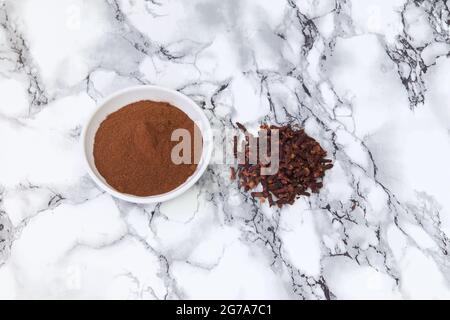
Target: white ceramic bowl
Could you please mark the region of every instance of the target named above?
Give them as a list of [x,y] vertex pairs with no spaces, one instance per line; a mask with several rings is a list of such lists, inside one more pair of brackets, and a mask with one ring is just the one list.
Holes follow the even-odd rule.
[[[81,138],[84,158],[86,162],[88,172],[93,180],[105,191],[118,198],[127,201],[137,203],[153,203],[165,201],[175,198],[187,190],[195,184],[205,171],[210,161],[213,148],[213,138],[210,124],[202,109],[196,103],[186,96],[176,91],[156,86],[137,86],[122,90],[108,97],[101,102],[96,110],[89,119],[83,130]],[[93,153],[95,135],[100,125],[108,115],[129,104],[143,100],[149,100],[167,102],[175,106],[184,112],[194,121],[201,131],[203,138],[203,148],[201,158],[196,170],[185,182],[172,191],[158,195],[143,197],[122,193],[116,190],[108,184],[98,171],[95,165]]]

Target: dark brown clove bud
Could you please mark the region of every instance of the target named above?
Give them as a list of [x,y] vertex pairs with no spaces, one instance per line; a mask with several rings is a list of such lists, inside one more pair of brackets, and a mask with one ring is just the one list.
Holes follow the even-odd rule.
[[[318,193],[323,186],[322,180],[325,172],[333,167],[332,160],[325,158],[326,152],[317,141],[307,135],[302,128],[290,126],[279,126],[263,124],[260,129],[268,130],[268,136],[270,140],[270,129],[278,129],[280,145],[278,151],[273,152],[279,156],[279,171],[275,174],[268,176],[261,176],[261,168],[267,166],[260,163],[254,164],[249,163],[248,143],[242,143],[245,156],[245,163],[237,165],[237,169],[232,168],[231,174],[232,180],[239,176],[239,186],[248,191],[255,188],[258,184],[262,185],[263,192],[251,192],[251,196],[258,199],[262,203],[267,199],[270,206],[276,205],[281,208],[284,204],[293,204],[299,196],[309,196],[313,193]],[[247,134],[246,142],[248,142],[249,138],[247,129],[241,124],[237,123],[238,128]],[[234,141],[234,146],[238,147],[237,138]],[[235,148],[234,153],[236,158],[238,153]]]

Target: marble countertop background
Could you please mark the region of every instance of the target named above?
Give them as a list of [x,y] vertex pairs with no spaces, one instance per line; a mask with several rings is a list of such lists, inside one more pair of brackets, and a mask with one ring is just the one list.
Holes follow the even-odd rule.
[[[168,0],[0,0],[0,298],[14,298],[247,299],[450,298],[450,171],[447,164],[450,160],[450,1],[438,0],[200,0],[190,1]],[[256,203],[229,181],[229,168],[213,164],[195,187],[176,200],[156,205],[136,205],[119,201],[100,191],[90,180],[83,165],[79,143],[80,130],[99,99],[119,89],[138,84],[155,84],[173,88],[193,98],[204,110],[215,129],[224,130],[237,120],[250,126],[261,122],[301,124],[328,152],[336,166],[327,173],[321,193],[279,210]]]

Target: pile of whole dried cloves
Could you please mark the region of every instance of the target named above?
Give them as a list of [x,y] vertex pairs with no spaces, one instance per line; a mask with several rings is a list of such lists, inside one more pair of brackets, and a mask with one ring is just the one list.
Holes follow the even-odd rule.
[[[293,126],[288,125],[284,126],[277,126],[265,124],[261,125],[261,130],[266,130],[269,141],[272,129],[277,129],[279,138],[278,151],[279,166],[277,173],[266,175],[261,175],[261,169],[268,165],[261,162],[258,156],[256,163],[250,163],[249,159],[251,156],[248,146],[250,139],[257,139],[259,148],[259,138],[251,135],[243,125],[238,123],[237,127],[246,134],[246,139],[242,143],[242,151],[245,156],[245,163],[238,163],[236,167],[231,167],[231,180],[238,178],[238,184],[246,191],[252,190],[261,184],[263,191],[255,191],[250,194],[254,197],[259,198],[262,203],[267,199],[271,207],[276,204],[279,208],[286,204],[293,204],[296,199],[301,196],[310,196],[311,193],[317,193],[323,185],[322,181],[325,171],[333,167],[332,160],[326,158],[326,151],[322,148],[318,142],[306,134],[303,129]],[[234,157],[238,158],[238,141],[235,136],[234,145]]]

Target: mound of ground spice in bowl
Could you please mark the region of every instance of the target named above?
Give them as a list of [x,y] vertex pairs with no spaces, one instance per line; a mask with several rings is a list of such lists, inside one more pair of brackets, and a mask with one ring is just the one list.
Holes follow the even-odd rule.
[[[197,128],[194,122],[182,111],[176,107],[167,103],[146,100],[130,104],[109,115],[101,124],[95,135],[94,152],[95,165],[98,171],[110,186],[122,193],[143,197],[163,194],[176,188],[182,184],[195,172],[197,165],[194,160],[195,152],[194,133]],[[177,129],[186,129],[191,135],[191,162],[177,164],[171,159],[172,150],[180,141],[171,141],[172,133]]]
[[[252,136],[242,124],[238,123],[238,128],[244,132],[247,138],[242,142],[242,147],[244,154],[244,163],[240,163],[235,167],[231,167],[231,180],[238,178],[238,183],[246,192],[261,186],[262,191],[255,191],[251,192],[251,196],[263,202],[267,199],[270,206],[276,205],[280,208],[287,204],[292,204],[301,196],[309,196],[313,193],[318,193],[323,186],[323,179],[325,172],[333,167],[332,160],[326,158],[327,154],[326,152],[317,141],[305,133],[303,129],[298,127],[289,125],[283,126],[279,126],[263,124],[259,129],[267,131],[267,137],[270,142],[271,130],[277,130],[279,135],[277,149],[279,164],[277,172],[273,174],[265,175],[261,174],[262,168],[270,165],[261,163],[258,155],[257,163],[251,163],[249,149],[249,141],[253,139],[257,142],[257,151],[259,154],[259,137]],[[238,153],[238,146],[237,137],[235,137],[234,155],[237,159]]]

